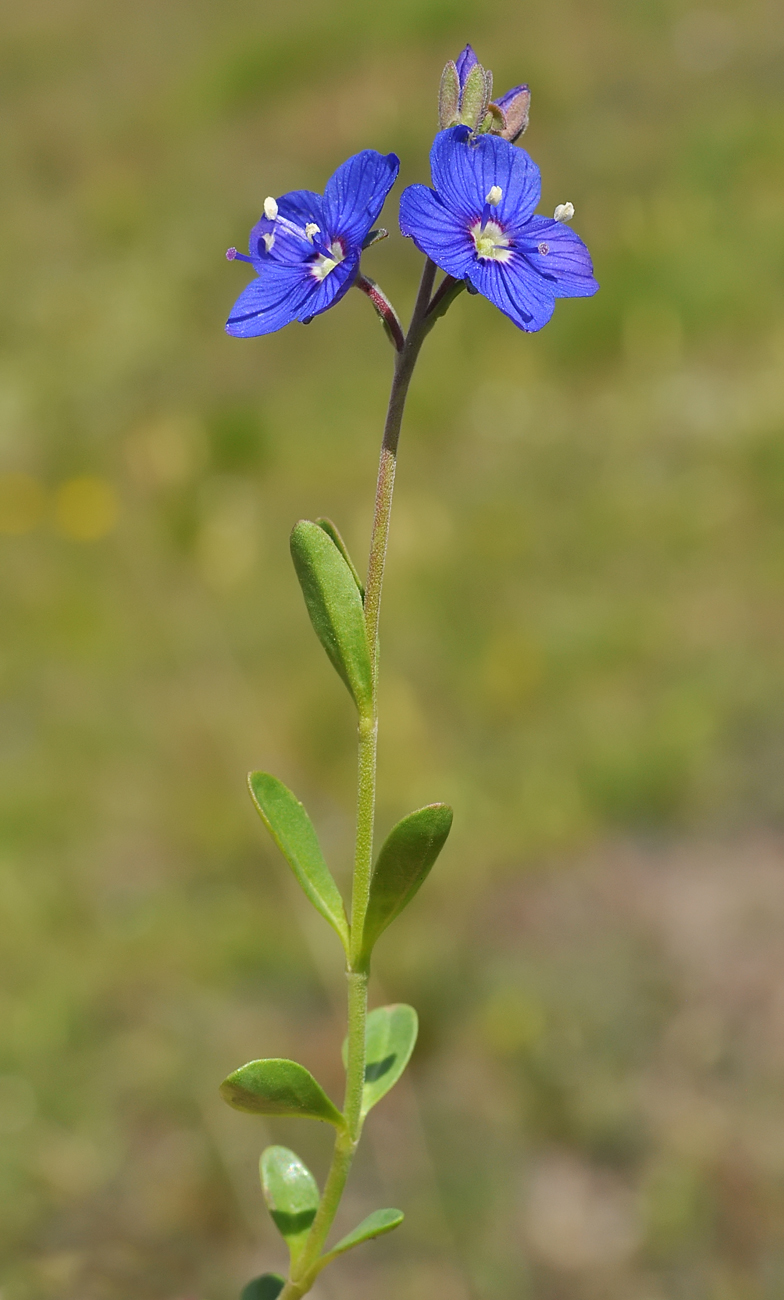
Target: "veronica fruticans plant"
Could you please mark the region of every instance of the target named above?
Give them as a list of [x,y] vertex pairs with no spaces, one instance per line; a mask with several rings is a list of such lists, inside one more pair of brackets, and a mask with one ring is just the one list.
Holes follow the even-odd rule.
[[368,978],[374,944],[420,888],[448,838],[452,810],[438,802],[409,814],[393,828],[374,860],[373,847],[378,719],[379,614],[399,436],[407,392],[419,352],[430,329],[463,289],[486,296],[523,331],[537,331],[551,318],[556,298],[592,295],[598,289],[587,248],[565,223],[575,212],[570,203],[558,205],[553,219],[533,215],[540,196],[539,168],[515,142],[527,125],[530,94],[522,84],[493,101],[491,76],[469,46],[443,70],[439,105],[440,129],[430,153],[433,189],[413,184],[402,193],[400,228],[425,255],[419,289],[407,332],[387,297],[359,266],[363,251],[387,233],[373,228],[400,168],[397,157],[366,150],[345,161],[328,181],[323,196],[304,189],[266,200],[245,256],[232,247],[226,256],[250,263],[257,274],[236,301],[225,328],[232,335],[248,338],[273,332],[296,320],[305,323],[337,303],[353,285],[369,296],[395,349],[394,372],[381,452],[367,574],[364,587],[335,526],[327,519],[297,522],[291,536],[291,554],[313,628],[352,698],[358,721],[358,783],[355,851],[351,898],[348,913],[305,808],[276,776],[254,771],[248,781],[257,810],[312,904],[337,933],[345,954],[348,994],[348,1030],[343,1052],[347,1083],[341,1111],[302,1064],[282,1059],[257,1059],[235,1071],[221,1086],[228,1104],[253,1114],[310,1117],[335,1127],[334,1153],[323,1191],[295,1153],[277,1145],[264,1150],[260,1164],[262,1189],[271,1215],[290,1251],[288,1278],[267,1273],[246,1285],[242,1300],[293,1300],[306,1294],[325,1265],[352,1248],[397,1226],[404,1216],[396,1209],[378,1209],[332,1247],[327,1241],[368,1112],[398,1080],[411,1056],[417,1033],[417,1012],[402,1004],[368,1010]]

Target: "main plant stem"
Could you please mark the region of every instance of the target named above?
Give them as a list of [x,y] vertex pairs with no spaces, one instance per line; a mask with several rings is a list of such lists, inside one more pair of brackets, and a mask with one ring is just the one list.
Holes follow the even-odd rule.
[[376,785],[378,722],[379,632],[381,598],[392,505],[398,444],[407,395],[418,355],[431,323],[426,320],[437,267],[427,258],[409,328],[396,357],[379,463],[364,606],[366,631],[371,655],[372,682],[371,711],[360,720],[358,736],[358,780],[355,852],[351,908],[351,951],[347,968],[348,996],[348,1038],[344,1111],[346,1129],[337,1133],[330,1167],[318,1211],[297,1266],[281,1292],[278,1300],[298,1300],[309,1290],[319,1269],[319,1258],[336,1213],[360,1137],[362,1125],[361,1103],[364,1083],[368,972],[361,962],[362,933],[368,904],[372,864]]

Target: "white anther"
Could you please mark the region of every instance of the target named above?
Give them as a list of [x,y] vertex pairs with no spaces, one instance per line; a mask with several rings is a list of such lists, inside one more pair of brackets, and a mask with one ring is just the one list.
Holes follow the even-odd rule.
[[559,222],[566,222],[572,219],[575,211],[574,206],[570,201],[566,203],[557,205],[554,212],[554,219]]
[[485,202],[495,207],[501,200],[503,196],[503,190],[497,185],[493,185],[486,196]]
[[278,204],[274,197],[268,196],[264,201],[264,213],[267,219],[274,221],[278,215]]
[[274,234],[268,233],[264,233],[262,236],[267,252],[269,253],[274,245],[275,239]]
[[314,235],[321,232],[317,224],[311,222],[306,224],[305,229],[305,233],[308,239],[312,242]]

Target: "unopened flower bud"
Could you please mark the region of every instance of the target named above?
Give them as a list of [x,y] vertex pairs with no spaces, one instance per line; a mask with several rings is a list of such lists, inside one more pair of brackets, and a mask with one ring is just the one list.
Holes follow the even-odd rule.
[[439,97],[439,123],[442,130],[459,124],[467,126],[478,134],[493,134],[514,142],[527,128],[530,103],[530,92],[527,85],[520,85],[507,92],[496,101],[492,101],[493,79],[492,72],[481,65],[470,44],[465,46],[456,60],[447,62],[442,75]]
[[507,92],[496,101],[495,105],[489,106],[499,108],[503,116],[503,128],[497,131],[493,128],[493,132],[514,143],[524,132],[528,126],[530,106],[530,91],[527,85],[521,85]]
[[567,222],[571,220],[575,213],[574,205],[570,202],[557,205],[554,212],[554,219],[558,222]]

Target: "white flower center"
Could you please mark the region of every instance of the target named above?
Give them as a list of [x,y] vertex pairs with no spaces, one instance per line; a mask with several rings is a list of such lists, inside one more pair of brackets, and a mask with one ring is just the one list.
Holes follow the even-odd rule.
[[509,239],[499,224],[493,220],[489,220],[483,227],[480,219],[469,229],[475,245],[478,258],[485,260],[495,260],[503,263],[509,260],[512,256]]
[[330,246],[330,258],[320,254],[309,265],[310,272],[318,281],[323,281],[338,264],[343,261],[345,256],[342,244],[336,240]]

